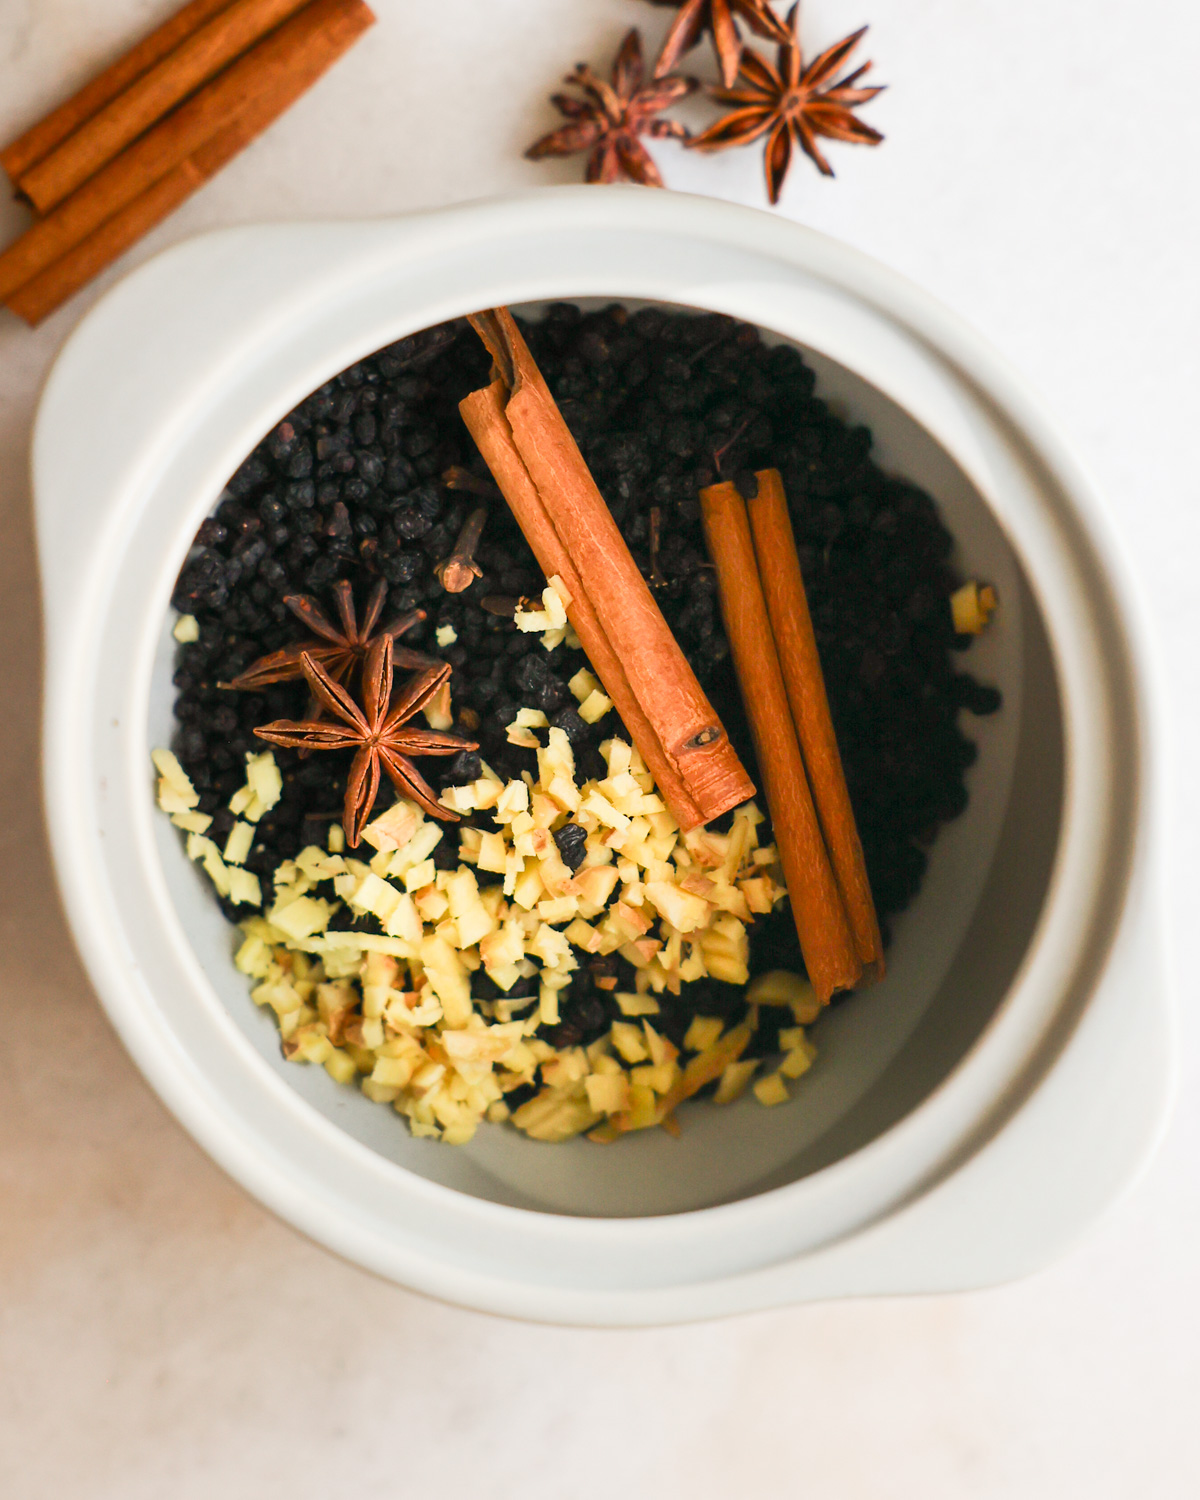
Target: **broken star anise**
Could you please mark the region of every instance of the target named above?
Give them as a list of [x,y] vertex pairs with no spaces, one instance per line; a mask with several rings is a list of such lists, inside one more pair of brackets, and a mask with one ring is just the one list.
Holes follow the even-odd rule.
[[301,670],[315,698],[333,719],[324,722],[279,720],[255,729],[255,735],[275,745],[309,751],[352,749],[357,750],[348,776],[343,813],[343,826],[349,846],[357,846],[378,794],[382,773],[386,773],[400,793],[409,797],[435,818],[454,822],[458,815],[438,803],[436,794],[413,765],[412,757],[448,755],[477,748],[477,744],[449,734],[409,726],[412,719],[432,701],[451,673],[449,665],[443,663],[423,671],[409,681],[392,704],[393,668],[393,639],[385,633],[372,644],[362,670],[362,708],[308,651],[300,656]]
[[[227,685],[232,688],[252,691],[281,682],[303,678],[301,659],[307,653],[336,683],[346,683],[354,668],[362,663],[377,637],[373,635],[387,594],[387,582],[381,579],[371,593],[361,624],[357,620],[351,585],[344,579],[333,586],[341,628],[333,624],[314,598],[300,594],[284,595],[283,602],[308,629],[313,638],[297,642],[255,661]],[[425,618],[425,610],[416,609],[392,621],[379,633],[395,640]],[[426,669],[439,663],[423,654],[397,647],[394,656],[395,664],[411,669]]]
[[656,66],[656,78],[665,75],[677,64],[682,55],[696,45],[706,30],[711,33],[723,82],[726,88],[733,87],[744,50],[736,19],[739,15],[754,33],[779,43],[787,42],[788,34],[783,24],[771,8],[770,0],[681,0],[651,0],[657,5],[679,5],[679,10],[669,30]]
[[882,92],[882,87],[856,87],[871,66],[869,62],[837,81],[834,76],[868,28],[864,27],[827,49],[805,67],[795,31],[798,3],[788,13],[789,38],[779,49],[777,70],[756,53],[744,52],[739,66],[744,88],[711,88],[712,98],[739,106],[687,143],[692,148],[708,152],[746,144],[766,134],[765,171],[770,203],[777,203],[791,160],[794,141],[826,176],[834,173],[817,145],[817,136],[875,146],[884,136],[855,117],[853,110]]
[[685,77],[663,77],[644,85],[644,64],[639,32],[634,28],[626,35],[613,65],[611,86],[598,77],[586,64],[579,64],[565,81],[581,89],[584,99],[558,93],[550,100],[570,122],[538,140],[524,154],[531,160],[589,152],[585,177],[588,182],[611,183],[623,178],[648,186],[663,187],[662,177],[639,137],[687,139],[688,132],[680,122],[658,118],[663,111],[696,89],[696,81]]

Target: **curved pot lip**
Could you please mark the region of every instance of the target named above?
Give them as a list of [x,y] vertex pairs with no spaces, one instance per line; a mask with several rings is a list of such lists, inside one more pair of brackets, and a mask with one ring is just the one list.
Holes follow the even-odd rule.
[[[216,232],[168,251],[109,292],[71,337],[48,381],[34,441],[44,580],[51,581],[41,495],[54,487],[47,445],[60,390],[89,339],[106,337],[146,280],[230,237],[345,236],[359,251],[333,251],[327,275],[312,278],[318,294],[323,281],[335,287],[374,258],[377,239],[386,260],[388,229],[426,236],[431,254],[445,231],[453,238],[528,233],[531,227],[576,229],[589,222],[638,234],[692,234],[719,246],[752,247],[800,274],[826,282],[905,326],[986,398],[1023,438],[1059,488],[1107,597],[1109,623],[1124,659],[1114,665],[1123,710],[1133,716],[1138,755],[1127,792],[1134,809],[1127,848],[1116,873],[1123,890],[1133,864],[1132,843],[1156,791],[1148,774],[1147,727],[1155,719],[1145,675],[1128,669],[1147,657],[1130,579],[1094,488],[1031,392],[981,337],[929,295],[867,257],[827,237],[759,212],[709,200],[589,187],[538,191],[362,224],[266,226]],[[962,1095],[983,1090],[992,1106],[1006,1090],[1016,1098],[1059,1007],[1046,1001],[1058,975],[1077,966],[1063,952],[1044,957],[1058,927],[1073,920],[1062,859],[1086,810],[1071,800],[1080,778],[1071,770],[1060,852],[1044,913],[1021,970],[996,1016],[947,1078],[910,1114],[860,1150],[808,1178],[730,1203],[668,1215],[621,1219],[570,1216],[489,1202],[435,1183],[383,1159],[313,1111],[316,1125],[344,1150],[404,1179],[407,1192],[473,1216],[482,1229],[503,1224],[559,1242],[645,1242],[692,1237],[720,1224],[739,1224],[751,1232],[757,1214],[810,1200],[814,1191],[833,1192],[844,1178],[869,1163],[896,1158],[939,1112],[962,1113]],[[198,1096],[199,1082],[149,1033],[119,965],[91,948],[88,962],[109,1014],[164,1099],[234,1175],[320,1239],[369,1264],[380,1259],[317,1223],[319,1203],[308,1212],[296,1204],[294,1188],[270,1190],[270,1166],[220,1128]],[[61,791],[77,771],[60,730],[72,719],[61,651],[47,656],[46,792],[59,880],[81,945],[89,953],[88,879],[70,863],[71,831]],[[1049,616],[1057,664],[1068,708],[1080,687]],[[1018,997],[1043,990],[1036,1019],[1013,1026]],[[1067,733],[1067,762],[1072,769],[1090,750],[1078,733]],[[978,1107],[965,1108],[973,1132],[983,1127]],[[962,1149],[957,1133],[944,1147]],[[1036,594],[1039,569],[1028,570]],[[1013,542],[1024,563],[1025,547]]]

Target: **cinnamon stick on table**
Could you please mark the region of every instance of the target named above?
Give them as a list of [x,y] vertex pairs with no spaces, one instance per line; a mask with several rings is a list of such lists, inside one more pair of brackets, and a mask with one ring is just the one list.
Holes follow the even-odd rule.
[[22,175],[157,63],[213,16],[228,6],[232,0],[193,0],[71,97],[0,152],[0,165],[17,187]]
[[712,819],[750,798],[755,791],[719,720],[653,598],[510,312],[500,307],[471,319],[496,363],[492,386],[467,398],[459,407],[544,572],[559,573],[573,597],[567,615],[678,823],[685,830]]
[[326,28],[295,52],[291,68],[272,73],[232,122],[222,127],[183,162],[147,188],[39,274],[24,283],[6,299],[9,309],[31,324],[37,324],[151,230],[279,117],[349,48],[365,28],[370,12],[353,2],[344,8],[358,17],[354,24]]
[[20,192],[40,213],[48,212],[168,112],[308,2],[304,0],[228,0],[225,6],[26,171],[16,180]]
[[882,977],[884,970],[882,942],[862,848],[840,756],[782,480],[776,469],[759,471],[757,494],[747,505],[758,570],[773,637],[815,807],[861,963]]
[[58,260],[10,294],[6,306],[30,325],[36,325],[182,204],[205,180],[190,160],[184,162],[149,187]]
[[0,301],[9,302],[14,292],[47,270],[174,169],[195,156],[221,132],[257,109],[259,101],[292,99],[314,82],[376,18],[363,0],[315,0],[283,24],[117,156],[0,255]]
[[826,1004],[835,991],[852,987],[860,978],[862,968],[811,796],[760,581],[745,501],[734,484],[726,482],[700,491],[704,528],[710,555],[715,564],[720,605],[757,754],[761,776],[804,961],[817,997]]

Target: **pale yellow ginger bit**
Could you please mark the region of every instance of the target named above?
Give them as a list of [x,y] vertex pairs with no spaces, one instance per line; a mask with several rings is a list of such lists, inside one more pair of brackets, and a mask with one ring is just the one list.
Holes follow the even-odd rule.
[[759,1005],[764,1004],[791,1007],[798,1023],[809,1024],[820,1014],[821,1007],[814,990],[808,979],[789,971],[775,970],[755,977],[747,987],[745,997],[748,1004]]
[[362,831],[361,839],[378,851],[397,851],[406,846],[424,820],[423,813],[414,803],[404,798],[398,798],[386,811],[367,824]]
[[443,838],[443,831],[439,823],[421,821],[407,842],[391,854],[386,873],[391,876],[402,876],[418,865],[422,866]]
[[665,919],[680,933],[690,933],[706,924],[712,913],[712,908],[705,898],[685,891],[680,887],[667,881],[650,881],[645,884],[645,894]]
[[613,1044],[620,1057],[627,1063],[634,1064],[646,1061],[650,1056],[645,1037],[640,1027],[628,1022],[614,1022],[610,1032]]
[[199,802],[199,796],[175,755],[168,750],[159,748],[151,752],[152,761],[159,772],[159,780],[157,786],[157,799],[159,807],[168,814],[187,814],[196,808]]
[[635,1067],[630,1070],[631,1085],[636,1088],[641,1087],[648,1088],[656,1094],[665,1095],[679,1079],[680,1073],[675,1061],[656,1064],[648,1064]]
[[629,1110],[631,1101],[629,1077],[622,1072],[611,1074],[592,1074],[585,1079],[585,1087],[589,1105],[598,1113],[609,1114],[620,1113]]
[[612,709],[612,700],[600,690],[596,689],[589,693],[587,697],[581,701],[578,711],[580,716],[586,723],[595,724]]
[[724,1024],[720,1018],[697,1015],[692,1020],[684,1038],[684,1049],[694,1052],[703,1052],[715,1045],[724,1028]]
[[226,873],[229,884],[229,899],[235,904],[262,905],[261,885],[257,875],[238,866],[227,866]]
[[186,832],[203,834],[209,829],[213,820],[211,816],[197,812],[171,813],[171,822],[177,827]]
[[598,680],[590,670],[585,667],[580,669],[568,682],[568,687],[578,702],[583,702],[594,692],[599,691],[600,685]]
[[[475,809],[475,804],[473,784],[468,783],[447,788],[443,791],[438,800],[440,804],[459,814],[469,813]],[[469,833],[475,830],[462,830]]]
[[789,1097],[786,1084],[780,1073],[776,1072],[759,1079],[753,1086],[753,1091],[760,1104],[770,1107],[786,1103]]
[[172,630],[173,639],[182,644],[188,644],[197,641],[200,636],[200,629],[198,620],[193,615],[183,614],[177,619]]
[[617,1004],[623,1015],[627,1017],[643,1017],[657,1015],[662,1010],[659,1001],[652,995],[617,991],[614,996]]
[[642,1029],[651,1063],[657,1067],[673,1061],[678,1057],[678,1049],[666,1038],[656,1031],[649,1021],[644,1019],[642,1023]]
[[435,632],[435,638],[438,646],[444,648],[455,643],[458,639],[456,630],[452,624],[447,623],[438,627]]
[[738,1060],[726,1066],[721,1075],[713,1099],[714,1104],[723,1105],[733,1103],[743,1095],[759,1066],[759,1059]]
[[416,893],[423,892],[433,885],[436,875],[436,870],[432,859],[427,859],[406,870],[403,877],[406,891],[410,893]]
[[281,907],[277,901],[268,914],[269,922],[287,937],[297,939],[310,937],[325,930],[336,908],[334,904],[320,898],[301,895]]
[[954,628],[957,634],[979,634],[987,627],[991,615],[998,606],[999,600],[994,588],[987,585],[981,586],[975,581],[968,581],[951,595],[950,604]]
[[513,617],[515,626],[519,631],[529,633],[547,631],[553,627],[548,610],[519,607]]
[[422,711],[424,718],[431,729],[444,732],[452,728],[454,721],[452,706],[450,681],[447,679]]
[[253,825],[239,819],[234,825],[228,836],[223,853],[225,864],[242,865],[250,853],[253,843],[255,831]]
[[534,1139],[555,1143],[563,1141],[590,1129],[602,1119],[601,1112],[593,1108],[588,1099],[583,1082],[573,1085],[571,1091],[545,1090],[522,1106],[512,1116],[512,1122]]
[[566,612],[573,600],[568,588],[560,576],[554,573],[547,579],[547,586],[543,593],[543,601],[547,611],[551,613],[553,624],[557,626],[565,625],[567,618]]
[[807,1037],[803,1028],[803,1027],[788,1028],[780,1031],[780,1044],[785,1054],[779,1071],[789,1078],[798,1078],[810,1068],[817,1056],[817,1049]]

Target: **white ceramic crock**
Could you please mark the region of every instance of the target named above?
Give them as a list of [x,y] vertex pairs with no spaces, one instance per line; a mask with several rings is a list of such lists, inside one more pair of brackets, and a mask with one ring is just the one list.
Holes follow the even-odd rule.
[[[45,785],[55,860],[74,935],[106,1009],[140,1067],[183,1124],[250,1193],[334,1251],[411,1287],[482,1309],[552,1321],[629,1324],[680,1320],[833,1295],[948,1289],[996,1282],[1039,1265],[1079,1232],[1134,1176],[1160,1133],[1170,1090],[1173,1046],[1159,899],[1161,765],[1149,657],[1126,571],[1093,488],[1032,395],[975,335],[927,296],[852,250],[772,216],[670,193],[561,189],[388,221],[242,228],[201,237],[151,261],[104,298],[67,343],[45,390],[34,441],[34,477],[47,632]],[[958,540],[963,569],[998,582],[1004,607],[968,664],[1006,693],[1003,713],[969,725],[981,748],[966,815],[942,834],[918,902],[897,923],[890,978],[821,1022],[819,1062],[783,1109],[693,1107],[680,1142],[654,1132],[603,1150],[584,1142],[549,1148],[488,1127],[465,1149],[412,1140],[399,1119],[314,1070],[283,1064],[271,1018],[256,1011],[229,960],[231,934],[153,801],[148,749],[170,736],[168,594],[195,528],[242,457],[291,406],[345,365],[409,332],[483,306],[557,298],[654,299],[729,313],[803,346],[818,371],[819,392],[874,429],[879,460],[932,490]]]

